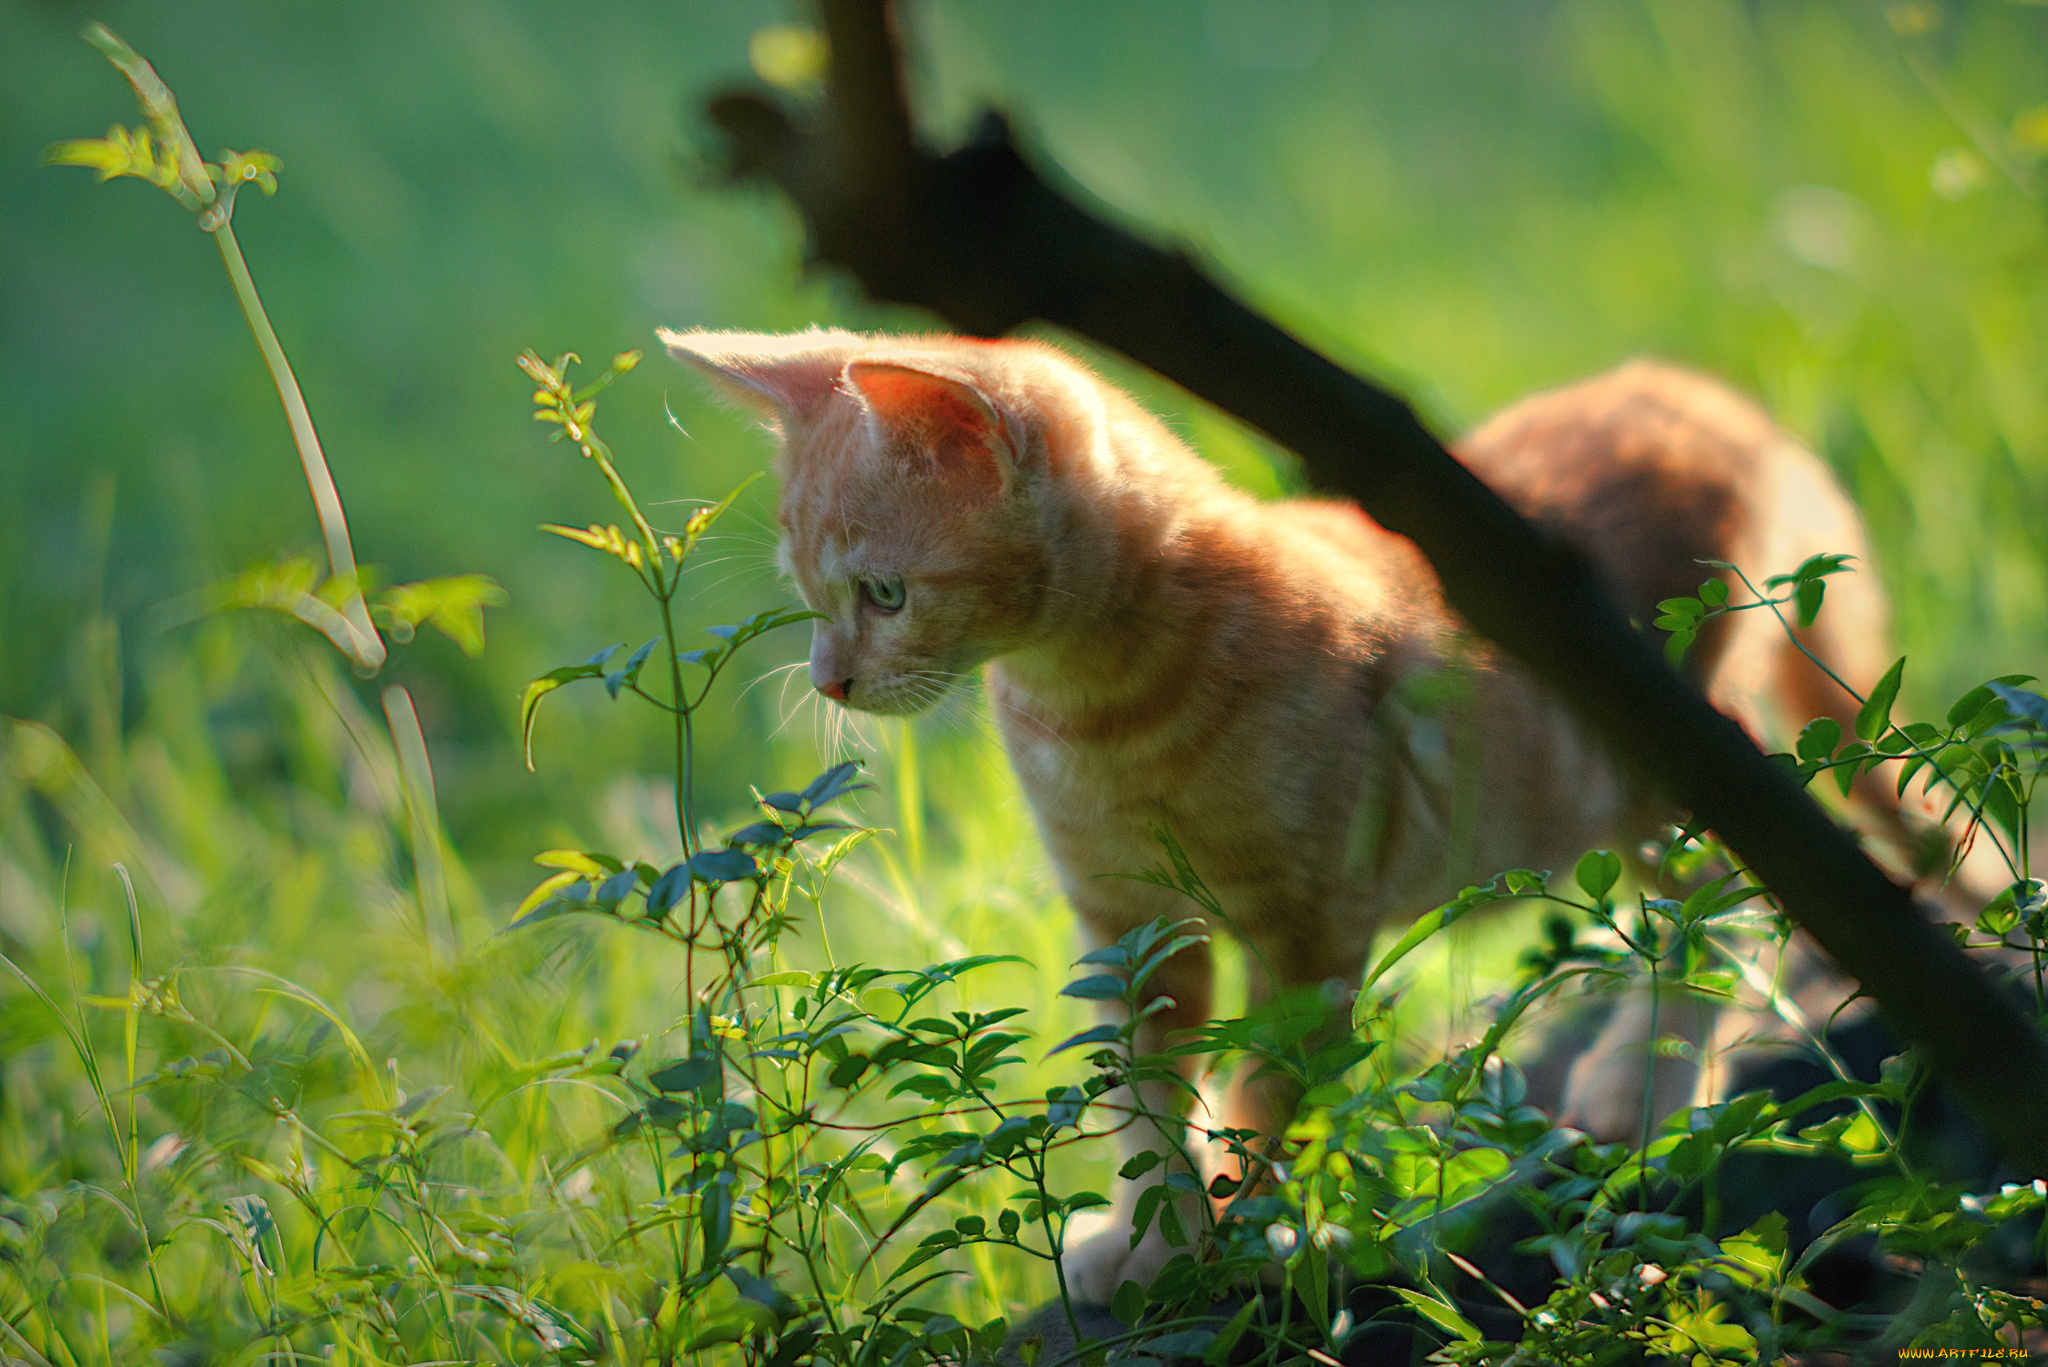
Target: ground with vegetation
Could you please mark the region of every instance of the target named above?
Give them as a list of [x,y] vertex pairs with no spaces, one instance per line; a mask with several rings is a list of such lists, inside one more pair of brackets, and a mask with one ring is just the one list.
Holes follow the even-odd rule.
[[[609,12],[564,48],[536,11],[481,8],[283,24],[234,9],[106,15],[174,84],[199,141],[75,39],[79,16],[49,5],[0,15],[12,91],[0,114],[8,421],[1,425],[0,952],[0,1353],[29,1362],[919,1360],[1010,1354],[1049,1367],[1078,1329],[1102,1355],[1281,1361],[1727,1361],[1855,1343],[1992,1347],[2041,1328],[2040,1188],[1999,1169],[1894,1041],[1844,1030],[1735,1100],[1602,1147],[1555,1129],[1525,1095],[1527,1026],[1606,984],[1756,996],[1723,951],[1786,928],[1707,845],[1675,843],[1670,888],[1629,886],[1599,851],[1568,871],[1502,871],[1387,946],[1356,1008],[1311,997],[1241,1019],[1245,964],[1225,953],[1225,1015],[1200,1052],[1291,1074],[1305,1097],[1287,1152],[1189,1226],[1170,1197],[1195,1183],[1171,1119],[1121,1111],[1115,1085],[1144,1069],[1115,1013],[1197,927],[1163,923],[1072,969],[1071,929],[985,723],[970,705],[921,724],[850,723],[804,699],[801,619],[768,562],[767,484],[742,487],[764,443],[632,351],[655,323],[916,325],[794,276],[792,226],[768,203],[720,195],[695,174],[676,98],[744,65],[800,90],[815,54],[785,14]],[[1489,26],[1455,5],[1352,12],[1303,0],[1266,17],[929,5],[934,108],[1005,92],[1090,187],[1147,221],[1196,235],[1282,319],[1354,362],[1388,358],[1450,419],[1639,350],[1729,373],[1831,458],[1872,516],[1911,665],[1845,734],[1809,727],[1794,756],[1819,787],[1866,764],[1948,781],[2012,858],[2014,885],[1966,934],[2007,948],[2030,1006],[2047,929],[2025,818],[2048,708],[2018,670],[2039,659],[2044,467],[2040,210],[2042,17],[2018,5],[1541,5]],[[1100,1215],[1118,1126],[1156,1133],[1155,1157],[1123,1165],[1189,1256],[1100,1314],[1065,1303],[1053,1254]],[[1246,484],[1282,491],[1285,459],[1157,386],[1119,372]],[[370,569],[343,575],[307,434],[275,417],[289,352]],[[1806,611],[1834,564],[1753,567],[1761,592],[1667,603],[1670,630],[1723,610]],[[1200,915],[1207,893],[1167,840],[1154,870]]]

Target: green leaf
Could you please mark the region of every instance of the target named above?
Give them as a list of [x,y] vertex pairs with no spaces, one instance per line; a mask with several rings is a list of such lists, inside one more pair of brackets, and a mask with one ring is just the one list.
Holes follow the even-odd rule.
[[1162,1155],[1153,1151],[1145,1151],[1131,1156],[1118,1170],[1118,1176],[1128,1180],[1137,1178],[1164,1161]]
[[723,1270],[742,1298],[767,1309],[778,1326],[799,1312],[799,1304],[768,1279],[753,1274],[735,1265],[730,1265]]
[[1156,1185],[1147,1188],[1140,1193],[1133,1214],[1130,1237],[1130,1247],[1135,1249],[1142,1240],[1156,1214],[1170,1195],[1169,1189],[1163,1185]]
[[730,1173],[722,1173],[709,1183],[703,1194],[700,1211],[700,1225],[703,1242],[703,1256],[706,1262],[716,1262],[730,1240],[732,1229],[732,1177]]
[[1157,1354],[1157,1361],[1172,1361],[1205,1354],[1217,1337],[1217,1331],[1206,1328],[1192,1328],[1172,1332],[1144,1342],[1146,1354]]
[[755,877],[760,871],[756,861],[750,856],[735,848],[709,851],[701,851],[691,857],[687,864],[691,873],[701,880],[710,883],[730,882]]
[[622,647],[622,643],[607,647],[581,664],[560,667],[530,682],[522,693],[520,706],[522,748],[527,768],[530,772],[534,770],[531,741],[539,704],[549,693],[571,682],[600,677],[604,674],[603,662]]
[[682,1344],[684,1352],[693,1354],[709,1348],[736,1343],[773,1328],[772,1314],[766,1308],[742,1299],[737,1305],[720,1311],[708,1326]]
[[608,878],[597,888],[591,900],[608,912],[615,912],[626,896],[638,885],[639,876],[636,869],[622,871]]
[[587,1348],[591,1342],[590,1336],[560,1309],[543,1301],[522,1297],[510,1288],[500,1286],[459,1284],[449,1287],[452,1292],[484,1302],[511,1318],[532,1334],[544,1348],[556,1352],[581,1344]]
[[690,883],[690,873],[688,865],[679,863],[659,876],[650,887],[646,896],[646,908],[649,916],[656,917],[663,915],[687,893]]
[[1623,868],[1620,856],[1608,850],[1592,850],[1583,855],[1575,866],[1574,877],[1579,887],[1590,897],[1597,901],[1607,896],[1618,881]]
[[1420,917],[1369,973],[1360,988],[1360,1000],[1387,971],[1416,948],[1476,906],[1499,899],[1499,893],[1489,888],[1467,888],[1457,899]]
[[1477,1343],[1483,1338],[1480,1330],[1463,1317],[1454,1306],[1418,1291],[1392,1286],[1393,1292],[1428,1320],[1466,1342]]
[[1809,556],[1795,572],[1795,579],[1805,581],[1817,579],[1846,571],[1848,563],[1855,556],[1838,553],[1826,553]]
[[1664,656],[1667,663],[1674,669],[1680,668],[1685,656],[1696,637],[1696,632],[1690,629],[1675,630],[1667,640],[1664,647]]
[[1840,1100],[1883,1097],[1882,1085],[1843,1080],[1820,1084],[1776,1109],[1776,1118],[1788,1119],[1816,1106]]
[[456,643],[465,654],[474,658],[482,653],[485,643],[483,608],[502,605],[508,601],[505,591],[488,575],[466,574],[436,578],[393,587],[380,593],[374,606],[381,621],[400,643],[410,640],[419,624],[430,625]]
[[1045,1057],[1049,1058],[1072,1048],[1093,1044],[1111,1043],[1117,1040],[1121,1033],[1120,1028],[1112,1025],[1100,1025],[1073,1035],[1049,1052]]
[[[1976,716],[1995,697],[1988,682],[1967,692],[1952,705],[1946,716],[1947,725],[1951,728],[1959,728]],[[1994,681],[2010,686],[2033,681],[2033,676],[2008,675]]]
[[1250,1297],[1225,1325],[1203,1356],[1204,1367],[1224,1367],[1230,1360],[1234,1349],[1249,1326],[1251,1319],[1264,1303],[1260,1297]]
[[1891,709],[1899,691],[1905,659],[1901,657],[1890,668],[1872,689],[1866,701],[1855,718],[1853,733],[1864,742],[1875,742],[1889,727]]
[[1845,571],[1848,561],[1855,557],[1845,554],[1817,554],[1807,558],[1793,573],[1774,575],[1765,580],[1766,588],[1820,581],[1824,577]]
[[835,766],[814,778],[798,797],[812,810],[829,803],[850,791],[856,791],[867,786],[856,783],[862,765],[859,760],[850,760]]
[[1843,747],[1836,756],[1837,766],[1831,771],[1842,795],[1848,797],[1861,766],[1855,762],[1872,753],[1871,747],[1860,741],[1852,741]]
[[752,846],[761,847],[780,846],[791,834],[787,828],[776,822],[763,821],[750,824],[730,834],[725,842],[730,846]]
[[1074,981],[1062,988],[1059,995],[1094,1000],[1119,1000],[1125,993],[1128,984],[1125,979],[1110,975],[1094,975]]
[[651,639],[635,650],[618,670],[607,673],[604,678],[604,685],[609,696],[615,700],[623,687],[637,684],[637,679],[654,647],[660,643],[661,637]]
[[1826,587],[1825,581],[1819,578],[1810,578],[1800,581],[1795,591],[1795,601],[1797,609],[1797,625],[1802,628],[1812,627],[1822,606]]
[[1832,718],[1823,717],[1811,721],[1803,728],[1797,741],[1796,750],[1799,757],[1804,760],[1823,761],[1831,757],[1842,738],[1842,729],[1839,723]]
[[2014,687],[1997,680],[1985,685],[1991,692],[2005,703],[2013,717],[2029,721],[2037,729],[2048,730],[2048,699],[2035,692]]
[[1161,1204],[1158,1217],[1160,1230],[1170,1248],[1181,1248],[1189,1245],[1190,1237],[1178,1207],[1173,1201],[1169,1200]]
[[1730,594],[1729,583],[1716,577],[1703,582],[1698,591],[1698,597],[1708,607],[1717,608],[1725,604]]
[[677,1060],[651,1073],[647,1081],[659,1092],[673,1094],[693,1092],[712,1079],[719,1067],[716,1054],[702,1054],[695,1057]]
[[1126,1325],[1135,1327],[1142,1316],[1146,1303],[1146,1299],[1143,1286],[1135,1280],[1126,1279],[1120,1283],[1113,1296],[1110,1308],[1113,1315]]

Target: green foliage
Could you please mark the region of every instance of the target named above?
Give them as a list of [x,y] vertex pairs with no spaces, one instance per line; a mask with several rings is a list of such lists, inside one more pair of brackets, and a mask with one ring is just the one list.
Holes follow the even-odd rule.
[[[1516,869],[1464,890],[1381,951],[1354,1004],[1300,992],[1194,1031],[1163,1058],[1135,1052],[1155,973],[1229,919],[1168,831],[1151,882],[1185,896],[1190,920],[1151,923],[1086,956],[1056,990],[1018,954],[976,954],[922,917],[916,768],[899,744],[894,797],[910,868],[860,809],[884,793],[852,759],[708,817],[696,802],[697,723],[748,645],[814,614],[773,607],[686,638],[686,576],[735,494],[659,527],[595,432],[597,397],[639,359],[626,352],[592,385],[571,384],[576,357],[524,353],[538,419],[591,462],[625,523],[546,526],[634,577],[647,630],[528,683],[517,718],[530,763],[539,702],[565,685],[594,680],[650,709],[671,741],[674,831],[621,822],[603,840],[550,835],[539,884],[506,916],[442,845],[410,698],[377,728],[341,675],[428,624],[474,655],[496,583],[472,574],[381,588],[348,557],[267,559],[202,594],[206,611],[259,610],[313,626],[339,653],[278,633],[254,651],[230,620],[199,620],[189,650],[152,664],[147,714],[126,739],[85,760],[46,725],[0,722],[0,1033],[0,1352],[29,1361],[728,1362],[752,1366],[987,1361],[1018,1310],[1064,1289],[1061,1256],[1106,1206],[1108,1136],[1136,1129],[1148,1142],[1116,1175],[1138,1185],[1130,1243],[1156,1228],[1176,1254],[1152,1284],[1124,1283],[1110,1308],[1122,1327],[1077,1356],[1326,1363],[1401,1325],[1441,1362],[1747,1361],[1848,1345],[1989,1348],[2044,1326],[2039,1302],[2000,1282],[1990,1247],[2030,1237],[2048,1200],[2042,1183],[1971,1190],[1920,1164],[1907,1136],[1927,1077],[1910,1053],[1859,1081],[1755,964],[1788,928],[1714,842],[1679,833],[1638,886],[1613,851],[1587,852],[1568,879]],[[1795,1098],[1752,1092],[1645,1124],[1632,1143],[1596,1144],[1541,1111],[1511,1054],[1529,1021],[1582,989],[1729,1003],[1784,1019],[1836,1078]],[[1940,726],[1895,721],[1903,659],[1859,703],[1855,724],[1810,723],[1785,762],[1842,784],[1887,764],[1934,790],[2010,863],[2013,880],[1958,938],[2026,966],[2042,1016],[2048,894],[2031,869],[2027,821],[2048,729],[2048,701],[2010,674],[1965,693]],[[223,199],[276,169],[255,152],[203,164],[155,72],[102,29],[94,39],[134,84],[148,127],[53,148],[53,160],[158,184],[231,245]],[[1424,962],[1476,912],[1521,902],[1547,918],[1472,1038],[1418,1050],[1401,1025]],[[1732,1162],[1757,1155],[1853,1170],[1830,1228],[1810,1239],[1774,1214],[1726,1232],[1719,1183]],[[1180,1080],[1186,1063],[1291,1087],[1301,1105],[1282,1142],[1143,1109],[1131,1083]],[[1754,585],[1735,567],[1661,607],[1676,660],[1710,617],[1751,609],[1810,626],[1845,558],[1827,555]],[[1888,1323],[1860,1322],[1820,1296],[1815,1270],[1832,1250],[1870,1241],[1920,1269],[1926,1291]],[[1055,922],[986,848],[958,858],[1012,948]],[[1556,1269],[1541,1301],[1520,1301],[1483,1260],[1481,1235],[1513,1213],[1538,1225],[1525,1247]],[[763,74],[796,87],[816,79],[817,44],[786,32],[758,45]],[[297,393],[238,255],[221,248],[281,393]],[[310,421],[286,399],[318,504]],[[857,927],[889,916],[913,930],[859,941]]]

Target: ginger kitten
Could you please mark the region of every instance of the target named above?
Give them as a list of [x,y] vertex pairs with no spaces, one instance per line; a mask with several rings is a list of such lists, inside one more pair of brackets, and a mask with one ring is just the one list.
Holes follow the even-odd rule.
[[[954,682],[985,666],[997,722],[1067,896],[1094,942],[1193,907],[1170,891],[1118,877],[1158,863],[1155,827],[1170,827],[1237,927],[1285,984],[1358,984],[1374,935],[1503,868],[1563,868],[1602,842],[1628,849],[1672,814],[1630,782],[1581,725],[1518,668],[1464,634],[1420,552],[1348,504],[1307,500],[1264,504],[1231,487],[1149,413],[1056,348],[1036,342],[812,331],[794,334],[662,333],[671,351],[770,413],[782,437],[781,563],[817,612],[809,666],[815,688],[851,709],[898,715],[921,711]],[[1678,369],[1640,362],[1512,406],[1461,443],[1459,456],[1522,512],[1591,551],[1626,610],[1648,622],[1659,599],[1693,593],[1709,558],[1775,574],[1820,551],[1866,555],[1861,521],[1825,467],[1726,387]],[[1763,612],[1726,618],[1695,645],[1686,664],[1712,700],[1753,730],[1854,710]],[[1869,573],[1839,578],[1806,645],[1853,685],[1866,686],[1887,663],[1882,592]],[[1157,1230],[1133,1252],[1126,1218],[1068,1256],[1074,1294],[1104,1304],[1125,1276],[1149,1277],[1170,1254]],[[1175,1005],[1147,1022],[1141,1049],[1210,1019],[1210,967],[1204,948],[1173,958],[1152,981]],[[1636,1090],[1584,1078],[1565,1115],[1595,1131],[1626,1126],[1641,1104]],[[1896,836],[1905,832],[1883,776],[1867,776],[1860,794]],[[1286,1119],[1253,1096],[1224,1121],[1272,1130]],[[1463,702],[1431,702],[1447,682]]]

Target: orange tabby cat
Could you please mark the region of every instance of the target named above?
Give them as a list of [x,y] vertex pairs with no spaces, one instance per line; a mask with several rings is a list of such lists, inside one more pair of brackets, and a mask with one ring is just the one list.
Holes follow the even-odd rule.
[[[1091,938],[1104,943],[1155,917],[1189,915],[1187,900],[1120,875],[1158,863],[1154,829],[1165,825],[1281,984],[1357,984],[1375,934],[1501,868],[1563,868],[1601,842],[1634,842],[1672,815],[1610,761],[1583,726],[1519,669],[1466,636],[1419,551],[1347,504],[1302,500],[1264,504],[1231,487],[1146,411],[1062,352],[1042,343],[812,331],[790,335],[663,333],[670,350],[764,407],[781,431],[781,562],[816,611],[809,672],[819,692],[860,711],[910,715],[983,666],[1002,735],[1066,893]],[[1523,402],[1480,428],[1459,455],[1518,508],[1590,550],[1626,608],[1646,622],[1659,599],[1693,593],[1710,558],[1770,574],[1819,552],[1866,553],[1859,518],[1822,463],[1777,431],[1756,407],[1712,381],[1658,364],[1639,363]],[[1853,708],[1759,611],[1726,618],[1696,644],[1686,664],[1713,700],[1754,730]],[[1884,601],[1867,573],[1835,580],[1827,611],[1804,643],[1852,684],[1868,684],[1884,665]],[[1134,1252],[1122,1224],[1069,1257],[1075,1294],[1104,1303],[1123,1277],[1155,1271],[1169,1253],[1156,1231]],[[1171,959],[1152,983],[1175,1004],[1146,1023],[1143,1048],[1210,1019],[1210,969],[1205,949]],[[1627,1132],[1643,1083],[1565,1103],[1566,1113],[1591,1128]],[[1904,832],[1882,777],[1862,794],[1896,834]],[[1273,1126],[1254,1098],[1229,1122]]]

